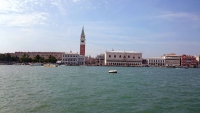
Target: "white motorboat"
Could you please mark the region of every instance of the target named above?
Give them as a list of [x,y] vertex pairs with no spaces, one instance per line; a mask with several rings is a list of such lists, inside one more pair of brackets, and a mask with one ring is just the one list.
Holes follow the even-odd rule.
[[110,70],[107,72],[112,73],[117,73],[117,70]]

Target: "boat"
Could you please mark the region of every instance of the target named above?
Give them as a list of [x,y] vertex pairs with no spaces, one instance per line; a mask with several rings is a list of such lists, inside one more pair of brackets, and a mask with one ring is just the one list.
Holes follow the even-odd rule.
[[117,70],[110,70],[107,72],[112,73],[117,73]]
[[185,69],[190,69],[186,66],[182,67]]
[[166,66],[166,68],[175,68],[175,66]]
[[40,63],[31,63],[30,66],[42,66],[42,64]]
[[58,65],[56,64],[45,64],[42,66],[46,67],[55,68],[53,67],[58,67]]

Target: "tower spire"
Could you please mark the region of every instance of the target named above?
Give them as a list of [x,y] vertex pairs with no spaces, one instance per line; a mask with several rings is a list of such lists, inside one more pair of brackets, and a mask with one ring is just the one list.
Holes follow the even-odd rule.
[[81,35],[85,35],[84,32],[84,26],[82,27],[82,31]]

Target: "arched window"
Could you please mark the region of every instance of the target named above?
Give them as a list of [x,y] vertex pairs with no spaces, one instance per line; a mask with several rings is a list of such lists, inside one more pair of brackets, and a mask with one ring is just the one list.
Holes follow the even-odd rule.
[[121,58],[121,55],[119,55],[119,58]]
[[129,54],[128,57],[129,58],[130,58]]
[[116,55],[114,55],[114,58],[116,58]]
[[111,55],[109,55],[109,58],[111,58]]

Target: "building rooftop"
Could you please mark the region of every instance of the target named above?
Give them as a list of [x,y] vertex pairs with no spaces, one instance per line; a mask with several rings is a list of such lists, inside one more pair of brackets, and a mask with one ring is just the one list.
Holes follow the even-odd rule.
[[161,57],[149,57],[151,58],[146,58],[149,59],[165,59]]
[[69,52],[65,52],[65,54],[78,54],[78,52],[74,53],[71,51]]
[[129,51],[105,51],[107,52],[120,53],[141,53],[141,52]]

